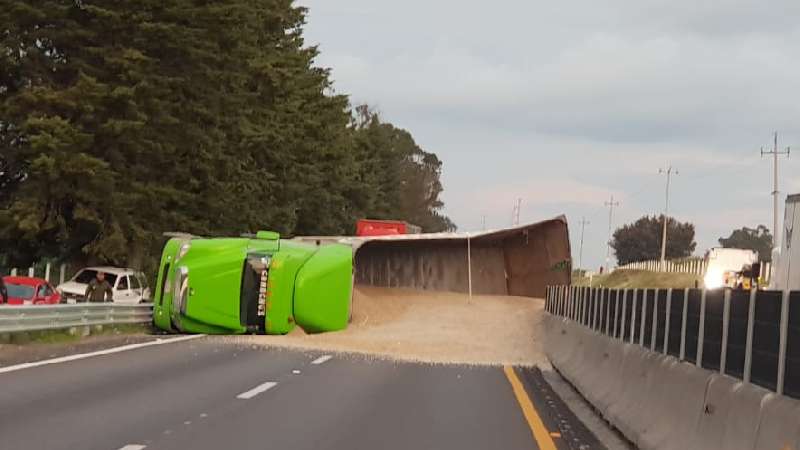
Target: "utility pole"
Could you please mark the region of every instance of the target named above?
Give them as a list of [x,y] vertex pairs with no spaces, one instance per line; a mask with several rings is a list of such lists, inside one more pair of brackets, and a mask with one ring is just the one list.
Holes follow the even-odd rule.
[[486,231],[486,215],[482,215],[482,230],[485,231]]
[[522,199],[518,198],[512,213],[512,225],[514,226],[518,226],[520,222],[520,217],[521,203]]
[[580,245],[578,265],[578,269],[581,270],[582,268],[582,259],[584,242],[585,226],[591,223],[585,219],[587,218],[583,217],[580,223],[581,225],[581,232]]
[[670,166],[665,169],[659,169],[659,174],[666,174],[666,184],[665,205],[663,225],[662,233],[661,252],[660,262],[661,266],[661,270],[664,270],[666,253],[667,231],[669,204],[670,187],[671,177],[674,173],[676,176],[679,172]]
[[610,268],[611,239],[612,235],[613,213],[614,208],[619,206],[619,202],[614,202],[614,196],[612,195],[609,202],[605,202],[605,206],[609,207],[609,218],[608,237],[607,244],[606,267],[606,272],[608,272]]
[[782,230],[779,226],[779,200],[778,177],[778,155],[787,155],[787,159],[790,155],[790,148],[788,147],[783,151],[778,151],[778,134],[776,130],[774,134],[773,151],[765,151],[762,146],[761,151],[762,159],[764,155],[772,155],[774,168],[773,191],[772,193],[773,197],[773,248],[780,248],[780,234]]

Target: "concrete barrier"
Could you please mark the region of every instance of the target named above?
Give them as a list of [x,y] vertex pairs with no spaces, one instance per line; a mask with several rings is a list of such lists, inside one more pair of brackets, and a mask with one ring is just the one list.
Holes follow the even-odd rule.
[[698,368],[694,365],[679,361],[671,357],[664,357],[658,383],[650,391],[645,403],[656,419],[639,434],[637,441],[639,447],[643,449],[657,449],[682,450],[690,448],[690,442],[702,414],[708,382],[714,374],[710,371]]
[[762,402],[761,409],[761,416],[754,448],[758,450],[765,449],[800,450],[800,402],[786,397],[770,393]]
[[545,319],[546,352],[552,363],[601,414],[639,448],[646,450],[713,449],[752,450],[770,449],[783,450],[800,450],[800,401],[772,393],[764,388],[704,369],[670,356],[610,337],[574,321],[557,317]]
[[716,374],[710,379],[706,392],[704,406],[694,435],[694,439],[688,448],[722,448],[736,450],[752,450],[755,444],[760,420],[762,400],[770,393],[764,389],[751,385],[745,385],[736,379],[723,375]]
[[[558,300],[556,307],[547,309],[558,316],[545,320],[546,352],[552,363],[601,414],[639,448],[646,450],[720,449],[743,450],[800,450],[800,400],[783,395],[787,377],[794,377],[788,358],[792,315],[797,311],[791,301],[796,293],[783,292],[780,307],[775,303],[776,293],[752,291],[747,319],[747,334],[731,340],[731,308],[727,306],[730,297],[726,294],[726,307],[709,322],[721,323],[720,370],[710,371],[684,359],[703,361],[707,303],[705,290],[693,296],[687,290],[680,308],[668,308],[669,315],[650,315],[647,324],[635,317],[645,311],[637,306],[635,291],[632,309],[604,308],[610,299],[618,299],[620,291],[593,289],[570,290],[556,289],[550,300]],[[751,377],[757,354],[761,357],[759,371],[764,372],[764,352],[777,356],[773,380]],[[775,336],[769,348],[754,348],[754,344],[765,325],[772,329],[779,325],[780,339]],[[728,350],[744,344],[743,367],[728,369]],[[623,328],[637,331],[638,338],[623,342],[614,331]],[[771,308],[772,318],[758,317],[756,303]],[[657,339],[660,329],[680,334],[680,352],[673,334]],[[648,348],[643,348],[646,326],[651,326]],[[780,316],[780,323],[765,324],[763,320],[776,321]],[[720,338],[709,332],[708,339]],[[738,373],[742,380],[729,375]],[[669,347],[672,356],[664,355]],[[692,298],[700,301],[688,303]]]

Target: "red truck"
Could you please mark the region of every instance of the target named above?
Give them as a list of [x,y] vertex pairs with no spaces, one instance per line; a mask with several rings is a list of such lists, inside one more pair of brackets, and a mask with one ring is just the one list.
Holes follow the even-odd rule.
[[403,221],[383,220],[362,219],[357,221],[357,225],[356,236],[377,236],[390,235],[413,234],[417,234],[421,232],[421,228]]

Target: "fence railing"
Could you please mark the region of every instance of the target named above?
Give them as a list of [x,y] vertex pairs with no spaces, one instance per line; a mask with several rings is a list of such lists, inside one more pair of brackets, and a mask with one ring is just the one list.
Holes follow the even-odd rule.
[[686,273],[701,276],[705,273],[706,265],[705,261],[701,259],[684,260],[666,261],[663,263],[659,260],[653,260],[630,263],[622,266],[617,267],[617,270],[639,270],[670,273]]
[[65,264],[38,263],[28,268],[11,268],[7,270],[0,270],[0,276],[6,275],[17,276],[26,276],[43,278],[55,286],[63,283],[71,278],[77,271],[76,267]]
[[800,398],[800,291],[762,291],[679,289],[615,289],[568,286],[552,286],[547,289],[546,310],[550,313],[581,324],[597,332],[618,340],[671,356],[703,368],[740,379],[795,398]]
[[152,319],[152,305],[127,305],[110,303],[106,304],[87,304],[62,305],[0,306],[0,333],[10,333],[62,329],[83,326],[149,323]]
[[[616,270],[638,270],[668,273],[686,273],[702,276],[706,273],[707,263],[701,259],[690,259],[688,260],[678,260],[662,262],[658,260],[653,260],[630,263],[616,268]],[[771,276],[771,262],[761,262],[760,265],[758,278],[765,284],[769,283]]]

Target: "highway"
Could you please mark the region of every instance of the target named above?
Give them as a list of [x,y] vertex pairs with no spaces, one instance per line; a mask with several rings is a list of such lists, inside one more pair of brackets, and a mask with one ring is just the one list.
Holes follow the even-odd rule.
[[497,367],[476,367],[417,364],[375,360],[369,358],[248,346],[218,336],[193,339],[33,367],[0,369],[0,433],[3,449],[95,449],[102,450],[264,448],[311,449],[567,449],[550,417],[526,370]]

